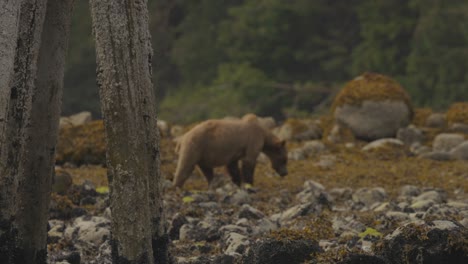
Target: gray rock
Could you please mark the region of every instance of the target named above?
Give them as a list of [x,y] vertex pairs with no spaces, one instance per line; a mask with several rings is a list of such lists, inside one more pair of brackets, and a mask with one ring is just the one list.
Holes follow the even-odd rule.
[[455,123],[450,126],[449,131],[455,133],[459,133],[468,134],[468,124],[460,123]]
[[256,219],[260,219],[265,217],[265,216],[262,212],[255,208],[247,204],[243,204],[239,212],[239,218]]
[[324,145],[322,141],[318,140],[311,140],[313,141],[308,141],[304,143],[303,147],[302,147],[306,156],[309,157],[313,155],[316,155],[326,150],[326,146]]
[[412,198],[421,194],[421,190],[417,186],[409,185],[405,185],[400,188],[399,195],[400,200],[407,200]]
[[433,145],[433,150],[436,152],[449,152],[464,141],[464,139],[463,135],[452,133],[443,133],[438,135],[434,138]]
[[202,221],[197,222],[195,221],[191,223],[190,221],[186,224],[182,225],[179,231],[179,240],[205,241],[210,242],[220,239],[220,232],[219,230],[221,225],[218,220],[212,217],[207,217]]
[[464,226],[464,227],[468,229],[468,218],[466,217],[464,218],[460,221],[460,224]]
[[380,138],[382,139],[378,139],[369,143],[362,148],[363,151],[369,151],[383,148],[387,146],[393,146],[402,147],[405,145],[404,144],[401,140],[392,138]]
[[439,161],[448,161],[453,160],[453,156],[449,153],[448,152],[432,151],[433,152],[429,152],[421,154],[419,157],[423,158],[428,159]]
[[427,210],[435,204],[434,201],[430,200],[421,200],[419,201],[413,202],[410,207],[416,211],[425,211]]
[[50,229],[48,232],[47,239],[48,243],[56,243],[62,238],[64,234],[65,226],[64,222],[59,220],[49,220]]
[[352,199],[355,203],[362,204],[366,207],[369,207],[376,203],[380,203],[384,201],[387,197],[387,195],[384,189],[379,187],[375,188],[361,188],[356,191],[352,196]]
[[248,234],[247,228],[242,226],[229,224],[230,225],[225,225],[220,228],[219,231],[222,234],[236,233],[246,235]]
[[377,101],[372,101],[368,100],[363,102],[360,106],[346,104],[336,108],[334,115],[336,121],[349,127],[357,138],[367,140],[373,140],[395,136],[398,129],[407,126],[410,122],[410,110],[406,103],[402,101],[389,100]]
[[396,220],[401,222],[402,221],[406,221],[410,219],[410,218],[409,214],[397,211],[390,211],[385,213],[386,218],[390,219],[391,220]]
[[321,157],[320,155],[319,161],[315,163],[316,166],[322,169],[332,169],[336,163],[336,156],[332,155],[322,155]]
[[335,232],[335,233],[352,232],[349,234],[356,235],[366,230],[366,226],[352,217],[334,217],[332,220],[332,227]]
[[424,140],[424,136],[421,130],[414,126],[415,125],[410,125],[409,127],[403,128],[398,129],[397,134],[397,139],[402,141],[405,145],[410,146],[415,143],[420,143]]
[[445,202],[447,198],[447,194],[444,191],[440,190],[428,190],[413,198],[412,201],[414,203],[416,202],[429,200],[432,201],[437,204]]
[[468,160],[468,139],[451,150],[450,154],[456,159],[461,160]]
[[[176,213],[172,218],[168,233],[169,233],[169,237],[173,240],[175,240],[179,239],[180,234],[180,230],[182,226],[188,223],[188,221],[186,217],[182,214],[180,213]],[[186,229],[185,232],[187,231]]]
[[98,246],[108,239],[110,239],[110,222],[107,218],[103,217],[99,217],[93,216],[94,217],[87,216],[79,217],[74,220],[73,224],[65,229],[64,236],[66,239],[71,240],[73,239]]
[[265,218],[258,220],[257,224],[254,226],[253,230],[253,234],[256,235],[265,233],[276,230],[278,229],[278,225],[266,218]]
[[301,148],[297,148],[288,152],[288,159],[291,160],[305,160],[306,158],[306,156],[304,150]]
[[224,254],[231,255],[234,253],[243,254],[246,249],[250,244],[250,243],[247,237],[243,235],[236,233],[232,232],[228,234],[227,234],[224,240],[227,247],[224,251]]
[[251,199],[247,191],[243,189],[237,189],[233,195],[229,196],[228,196],[223,200],[226,202],[237,205],[248,204],[251,202]]
[[330,196],[326,191],[325,193],[325,187],[321,184],[317,182],[310,180],[309,180],[304,183],[304,190],[296,195],[296,198],[302,203],[308,203],[310,202],[323,205],[327,205],[328,206],[331,202],[332,198]]
[[335,202],[336,201],[344,201],[351,200],[352,198],[353,190],[350,188],[332,188],[331,190],[330,188],[329,194]]
[[282,223],[292,220],[297,217],[299,216],[303,216],[308,215],[312,213],[318,213],[320,212],[322,208],[315,203],[314,202],[310,202],[308,203],[300,204],[292,207],[281,213],[278,220]]
[[426,120],[425,125],[428,127],[437,128],[441,128],[445,127],[446,123],[447,123],[446,119],[446,115],[441,113],[432,113]]
[[60,118],[59,127],[62,128],[69,126],[76,126],[83,125],[92,121],[92,117],[91,112],[85,111],[66,117],[62,117]]
[[410,146],[410,150],[414,155],[419,156],[423,155],[432,151],[432,149],[428,146],[422,145],[419,143],[415,143]]
[[166,137],[170,135],[170,132],[169,125],[166,121],[162,120],[157,120],[157,126],[159,130],[161,136]]

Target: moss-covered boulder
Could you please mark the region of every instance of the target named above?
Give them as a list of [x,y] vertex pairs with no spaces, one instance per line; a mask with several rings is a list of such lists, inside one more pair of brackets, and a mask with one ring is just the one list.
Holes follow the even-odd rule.
[[105,164],[106,156],[106,146],[103,120],[97,120],[86,124],[77,126],[65,127],[60,130],[58,142],[57,146],[56,161],[59,165],[68,162],[79,165],[84,164]]
[[411,122],[413,114],[412,106],[409,95],[398,82],[384,75],[373,73],[364,73],[346,84],[336,97],[332,106],[335,122],[352,130],[356,138],[366,140],[373,140],[388,137],[394,137],[398,129],[406,126]]
[[468,124],[468,102],[458,102],[460,103],[455,103],[450,106],[446,113],[447,119],[449,125],[457,123],[466,124]]

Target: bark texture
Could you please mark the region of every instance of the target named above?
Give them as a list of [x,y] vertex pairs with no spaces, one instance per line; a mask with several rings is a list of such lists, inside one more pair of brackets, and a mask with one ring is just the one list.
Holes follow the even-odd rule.
[[[9,218],[2,223],[2,229],[6,230],[6,239],[0,242],[6,250],[2,256],[1,263],[14,263],[15,259],[22,254],[18,249],[18,244],[21,239],[16,221],[16,213],[19,198],[17,193],[20,183],[23,179],[21,175],[25,169],[21,167],[22,154],[27,150],[27,130],[30,124],[30,116],[32,101],[32,93],[36,76],[37,64],[43,23],[46,9],[46,0],[31,1],[25,0],[20,3],[17,38],[13,40],[17,43],[14,55],[14,66],[9,83],[1,89],[8,89],[2,93],[3,98],[1,112],[4,119],[3,131],[1,136],[2,140],[0,148],[0,176],[6,185],[2,187],[2,212],[6,212],[5,216]],[[36,256],[26,256],[36,259],[37,252],[27,252]],[[44,253],[39,253],[38,258],[45,258]]]
[[2,30],[0,33],[0,69],[2,69],[0,72],[0,263],[6,263],[14,247],[13,234],[11,225],[13,221],[14,211],[15,192],[17,187],[17,181],[15,177],[5,174],[7,164],[3,154],[3,147],[7,140],[5,132],[7,115],[8,111],[10,92],[10,83],[13,79],[14,75],[14,65],[20,15],[20,6],[21,2],[17,0],[5,0],[0,3],[0,25],[2,25]]
[[25,0],[21,3],[18,37],[14,65],[14,75],[9,86],[9,97],[6,103],[7,107],[0,110],[6,112],[6,125],[1,137],[8,140],[2,141],[0,157],[2,180],[13,182],[11,197],[8,202],[11,209],[11,217],[8,223],[11,235],[6,241],[9,245],[7,258],[0,259],[0,263],[47,263],[47,225],[51,183],[54,164],[54,157],[57,135],[63,83],[64,65],[69,33],[71,9],[73,0]]
[[104,117],[107,143],[107,157],[108,175],[111,189],[112,235],[113,263],[167,263],[167,241],[161,196],[162,192],[159,168],[159,138],[156,120],[155,100],[151,78],[151,66],[152,52],[148,27],[147,0],[90,0],[96,44],[98,83],[100,91],[102,112]]

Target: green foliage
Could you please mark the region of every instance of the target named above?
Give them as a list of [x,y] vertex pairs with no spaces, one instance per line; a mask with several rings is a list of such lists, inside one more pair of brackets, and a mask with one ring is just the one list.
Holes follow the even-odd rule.
[[451,102],[468,99],[468,29],[468,2],[461,0],[447,1],[426,1],[416,0],[411,3],[420,10],[420,16],[414,34],[412,45],[412,51],[408,58],[406,82],[408,89],[412,94],[414,99],[418,104],[438,108],[446,108]]
[[[338,88],[354,77],[366,71],[384,74],[398,81],[411,94],[413,105],[446,108],[452,101],[468,101],[468,2],[461,0],[446,1],[438,0],[398,0],[386,1],[364,0],[331,1],[325,0],[193,0],[154,0],[148,2],[153,50],[153,80],[158,101],[159,116],[172,122],[193,122],[208,118],[239,115],[249,112],[281,118],[289,116],[306,116],[320,109],[328,109]],[[96,66],[90,16],[87,1],[76,1],[74,11],[65,82],[63,114],[70,114],[84,110],[92,111],[94,116],[98,116],[100,111],[95,70]]]
[[405,75],[407,57],[410,52],[410,43],[417,19],[417,11],[407,5],[408,0],[383,1],[363,0],[357,8],[357,12],[361,28],[360,34],[362,39],[357,47],[353,51],[353,55],[352,70],[354,75],[358,75],[365,71],[372,71],[396,77]]

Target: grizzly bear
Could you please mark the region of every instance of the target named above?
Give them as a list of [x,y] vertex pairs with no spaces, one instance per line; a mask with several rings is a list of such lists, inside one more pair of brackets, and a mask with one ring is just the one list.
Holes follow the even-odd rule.
[[[176,149],[179,153],[179,157],[176,171],[172,186],[181,187],[188,178],[195,167],[197,165],[207,179],[209,186],[213,178],[213,169],[216,167],[225,166],[233,182],[239,186],[243,183],[253,184],[253,176],[258,155],[262,152],[270,159],[272,168],[281,176],[287,175],[287,153],[285,142],[279,139],[269,131],[262,127],[254,114],[247,114],[241,119],[208,120],[199,124],[186,133],[177,143]],[[239,169],[239,160],[241,164]]]

